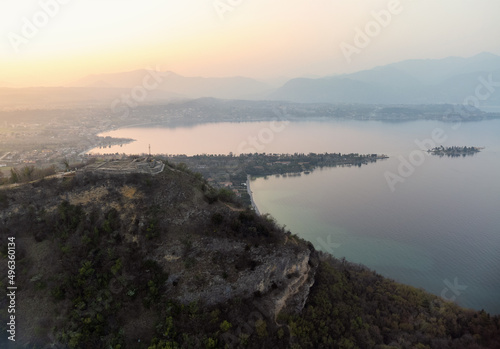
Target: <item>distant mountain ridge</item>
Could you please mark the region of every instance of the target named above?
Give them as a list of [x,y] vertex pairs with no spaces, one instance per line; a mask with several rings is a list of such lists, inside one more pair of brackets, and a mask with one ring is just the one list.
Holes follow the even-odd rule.
[[481,84],[480,78],[487,81],[493,82],[481,89],[490,91],[489,97],[485,99],[486,91],[483,95],[484,104],[495,105],[500,105],[500,93],[493,93],[492,88],[500,86],[500,57],[490,53],[482,53],[470,58],[450,57],[437,60],[408,60],[353,73],[330,77],[315,79],[292,79],[269,96],[270,99],[312,103],[322,102],[329,103],[379,103],[383,104],[404,103],[446,103],[461,104],[467,97],[476,93],[477,86]]
[[500,106],[500,56],[489,53],[482,53],[469,58],[451,57],[440,59],[429,59],[407,60],[353,73],[323,77],[301,77],[288,80],[278,89],[265,82],[246,77],[185,77],[170,71],[160,71],[160,69],[143,69],[125,72],[90,75],[61,87],[45,87],[13,88],[6,83],[0,86],[0,107],[39,106],[109,105],[118,99],[135,94],[134,103],[165,103],[175,99],[192,99],[208,97],[222,99],[286,101],[300,103],[316,103],[393,104],[463,104],[466,99],[471,97],[482,106]]
[[70,84],[71,87],[91,87],[97,85],[102,88],[105,85],[112,88],[125,88],[132,89],[138,86],[144,86],[148,90],[162,91],[171,95],[173,94],[187,98],[211,97],[229,99],[253,99],[253,97],[262,96],[263,93],[271,91],[271,86],[265,83],[250,78],[237,76],[235,77],[217,78],[211,77],[185,77],[170,71],[160,71],[149,69],[142,69],[128,72],[105,74],[90,75]]
[[434,84],[442,82],[455,76],[466,74],[488,71],[500,70],[500,56],[484,52],[469,58],[457,57],[451,57],[435,60],[425,59],[427,60],[408,60],[387,65],[387,67],[394,68],[413,76],[425,84]]

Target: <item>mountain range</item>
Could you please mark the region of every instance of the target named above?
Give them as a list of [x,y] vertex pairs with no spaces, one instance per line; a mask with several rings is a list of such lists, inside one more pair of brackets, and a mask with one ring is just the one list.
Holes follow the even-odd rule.
[[[500,105],[500,94],[494,94],[495,87],[500,87],[500,57],[489,53],[482,53],[470,58],[451,57],[437,60],[408,60],[354,73],[316,79],[292,79],[276,90],[270,95],[271,99],[299,102],[356,103],[379,103],[383,104],[404,103],[412,104],[419,103],[425,104],[446,103],[461,104],[468,96],[476,96],[476,90],[480,85],[478,99],[489,105]],[[493,81],[490,85],[484,86],[484,81]]]
[[272,89],[268,84],[250,78],[242,77],[212,78],[214,77],[188,77],[182,76],[170,71],[163,72],[151,69],[144,69],[127,72],[108,74],[90,75],[70,84],[71,87],[95,87],[122,88],[131,89],[143,86],[146,90],[155,91],[161,95],[170,97],[175,96],[179,97],[192,98],[210,97],[228,99],[251,99],[261,96]]
[[61,104],[81,104],[85,103],[108,104],[124,95],[129,95],[139,103],[161,103],[174,99],[191,99],[203,97],[226,99],[265,100],[278,100],[305,103],[348,103],[371,104],[462,104],[466,101],[478,102],[485,106],[500,106],[500,93],[495,93],[500,86],[500,56],[489,53],[482,53],[469,58],[451,57],[440,59],[428,59],[408,60],[353,73],[315,78],[296,78],[288,80],[280,87],[274,87],[269,83],[246,77],[185,77],[170,71],[161,71],[157,69],[145,69],[126,72],[90,75],[61,87],[33,88],[12,89],[8,83],[0,84],[0,106],[26,104],[48,105]]

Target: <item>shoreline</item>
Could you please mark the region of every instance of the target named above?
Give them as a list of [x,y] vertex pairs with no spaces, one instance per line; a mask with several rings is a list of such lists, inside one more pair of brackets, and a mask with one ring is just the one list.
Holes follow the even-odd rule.
[[250,186],[250,175],[247,175],[247,183],[246,181],[247,187],[247,192],[250,198],[251,205],[254,210],[259,216],[261,215],[257,206],[254,201],[252,193]]

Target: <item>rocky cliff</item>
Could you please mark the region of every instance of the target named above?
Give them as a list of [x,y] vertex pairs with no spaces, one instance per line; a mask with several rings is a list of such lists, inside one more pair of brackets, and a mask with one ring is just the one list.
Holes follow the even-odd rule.
[[[128,343],[155,335],[155,326],[151,318],[159,316],[169,301],[184,307],[195,303],[206,309],[219,309],[236,300],[250,305],[247,312],[256,312],[272,326],[279,326],[275,320],[282,309],[300,313],[306,301],[318,262],[313,248],[274,223],[272,219],[238,207],[237,203],[218,201],[206,181],[198,176],[167,166],[163,172],[155,176],[140,174],[116,174],[88,171],[79,172],[74,177],[55,179],[33,183],[2,192],[6,206],[0,213],[2,241],[9,237],[16,237],[19,262],[25,267],[17,274],[18,291],[18,312],[23,314],[18,323],[19,342],[28,345],[55,343],[77,347],[94,337],[76,330],[100,314],[104,319],[96,327],[114,328],[105,315],[124,320],[120,326],[131,331],[122,334],[121,340]],[[118,315],[112,315],[105,310],[113,308],[115,301]],[[137,315],[125,322],[127,312]],[[3,264],[1,275],[7,275]],[[27,301],[36,298],[37,302]]]

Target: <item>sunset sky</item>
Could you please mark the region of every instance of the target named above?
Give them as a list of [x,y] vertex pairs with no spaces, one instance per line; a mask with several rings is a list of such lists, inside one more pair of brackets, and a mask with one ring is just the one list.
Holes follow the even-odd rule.
[[[89,74],[108,73],[158,67],[186,76],[245,76],[263,79],[280,77],[321,76],[350,72],[407,59],[420,58],[443,58],[449,56],[469,57],[484,51],[500,55],[500,0],[232,0],[56,0],[24,1],[0,0],[0,86],[39,86],[64,85]],[[371,30],[369,39],[356,46],[354,35]],[[348,57],[342,52],[341,45],[357,49]],[[373,10],[381,15],[378,23],[375,18]],[[391,18],[384,17],[391,10]]]

